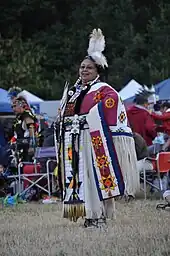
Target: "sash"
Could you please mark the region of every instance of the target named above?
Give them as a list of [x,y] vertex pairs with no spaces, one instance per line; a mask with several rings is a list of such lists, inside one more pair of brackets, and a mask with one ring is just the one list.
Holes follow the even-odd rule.
[[[83,154],[82,150],[84,145],[83,140],[83,133],[79,133],[78,141],[73,141],[73,137],[71,133],[71,125],[72,120],[67,118],[64,122],[68,124],[65,127],[64,137],[63,141],[63,145],[64,179],[64,188],[65,188],[63,196],[64,200],[63,211],[63,217],[68,218],[71,220],[76,221],[80,217],[84,217],[85,215],[84,198],[84,167]],[[76,159],[74,159],[75,155],[74,155],[76,152]],[[75,163],[76,162],[75,166],[73,163]]]
[[121,170],[119,164],[117,156],[116,150],[113,143],[111,131],[110,132],[109,127],[105,121],[104,114],[102,106],[102,101],[92,108],[87,116],[87,121],[89,128],[91,137],[92,145],[92,152],[94,164],[94,174],[100,200],[104,200],[113,197],[124,194],[124,189],[125,187]]
[[[71,138],[70,133],[68,130],[66,133],[65,131],[64,142],[64,157],[65,177],[65,187],[66,191],[64,197],[64,203],[68,204],[73,203],[75,203],[72,196],[73,190],[73,179],[72,160],[72,142]],[[84,165],[82,152],[83,144],[82,136],[80,136],[80,138],[79,145],[80,143],[79,150],[79,169],[76,180],[77,182],[75,192],[77,194],[77,198],[76,203],[84,203],[84,198],[83,183],[84,173],[83,175],[84,169]]]

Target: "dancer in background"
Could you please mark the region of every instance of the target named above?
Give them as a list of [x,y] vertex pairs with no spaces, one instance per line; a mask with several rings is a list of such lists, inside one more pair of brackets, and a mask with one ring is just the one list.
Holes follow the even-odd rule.
[[101,74],[108,65],[105,57],[102,53],[105,47],[105,39],[100,29],[94,29],[90,37],[88,54],[81,63],[79,69],[79,78],[73,87],[69,90],[67,85],[65,88],[61,105],[62,106],[60,111],[59,164],[62,170],[63,208],[63,216],[76,222],[79,217],[86,217],[84,225],[87,227],[95,225],[100,221],[108,217],[112,218],[114,214],[114,197],[121,195],[125,195],[134,197],[139,188],[139,174],[137,170],[137,163],[134,140],[131,129],[128,125],[127,117],[124,105],[117,91],[109,85],[101,80]]
[[12,139],[11,138],[11,143],[17,143],[17,147],[19,150],[22,149],[22,161],[27,161],[32,159],[36,145],[37,125],[37,120],[36,118],[30,109],[29,105],[26,100],[23,97],[19,96],[21,97],[15,97],[12,102],[12,106],[13,110],[16,115],[16,117],[13,126],[14,131],[14,135]]

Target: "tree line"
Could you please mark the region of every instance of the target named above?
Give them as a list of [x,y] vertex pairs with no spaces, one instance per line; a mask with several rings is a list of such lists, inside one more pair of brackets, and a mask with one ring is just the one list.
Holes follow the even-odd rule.
[[66,0],[5,0],[0,3],[0,83],[0,87],[6,89],[14,85],[31,91],[44,99],[60,99],[65,81],[68,80],[71,84],[77,79],[77,70],[80,62],[86,54],[88,43],[88,37],[93,28],[101,28],[106,38],[106,47],[105,54],[108,60],[109,65],[108,74],[108,82],[118,90],[119,90],[133,78],[140,83],[148,85],[154,84],[166,78],[170,75],[170,6],[169,0],[152,0],[148,1],[130,0]]

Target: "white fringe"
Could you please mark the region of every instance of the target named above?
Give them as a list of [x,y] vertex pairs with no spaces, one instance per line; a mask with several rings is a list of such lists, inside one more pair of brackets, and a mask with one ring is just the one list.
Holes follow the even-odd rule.
[[124,136],[116,136],[112,138],[114,139],[113,140],[116,151],[118,159],[124,180],[125,184],[125,194],[135,196],[140,190],[140,177],[139,173],[137,169],[137,160],[135,148],[134,140],[132,137]]

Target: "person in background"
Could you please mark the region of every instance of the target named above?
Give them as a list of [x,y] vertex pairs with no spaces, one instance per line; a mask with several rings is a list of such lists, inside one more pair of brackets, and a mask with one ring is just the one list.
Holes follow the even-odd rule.
[[[2,161],[7,163],[8,161],[7,146],[7,141],[5,135],[5,130],[2,124],[0,122],[0,162]],[[1,166],[0,170],[2,168]]]
[[166,102],[162,104],[160,109],[162,114],[160,115],[154,112],[152,112],[152,116],[157,124],[157,130],[162,134],[164,134],[164,145],[162,147],[162,151],[166,151],[170,149],[170,117],[170,102]]
[[156,122],[159,121],[161,122],[159,126],[158,124],[157,130],[166,134],[169,136],[170,136],[170,102],[166,102],[162,104],[161,109],[162,114],[161,115],[156,113],[152,112],[152,114],[151,114],[153,118]]
[[[150,156],[154,156],[155,155],[161,151],[162,151],[163,146],[165,142],[164,135],[164,133],[160,132],[157,132],[157,135],[153,141],[153,146],[152,144],[149,148],[149,154]],[[156,115],[162,115],[161,108],[161,104],[160,102],[156,102],[158,103],[154,104],[153,111]],[[161,126],[162,122],[158,120],[154,120],[156,124],[157,128],[156,127],[157,131],[159,130],[158,128],[160,124]]]
[[161,109],[161,103],[157,102],[158,103],[155,103],[153,107],[154,113],[161,115],[162,114]]
[[14,135],[12,139],[11,138],[11,143],[17,143],[17,146],[21,147],[23,151],[22,156],[23,160],[25,161],[29,159],[33,156],[36,145],[37,125],[37,120],[35,116],[32,112],[25,98],[21,97],[16,97],[12,102],[12,106],[13,110],[16,115],[16,118],[13,125],[14,133]]
[[135,103],[135,105],[129,108],[127,111],[128,120],[133,132],[140,134],[146,142],[147,146],[153,145],[152,144],[152,142],[157,135],[156,126],[156,125],[150,113],[147,108],[148,104],[148,97],[150,96],[150,92],[147,91],[143,89],[140,93],[136,95],[134,103]]
[[[160,107],[161,114],[159,113],[152,112],[152,116],[155,121],[157,125],[157,129],[159,137],[158,137],[161,146],[159,152],[162,151],[169,151],[170,149],[170,102],[164,102]],[[166,174],[162,174],[161,177],[162,183],[162,187],[164,191],[167,190],[169,181],[168,177]],[[159,180],[157,179],[154,180],[154,185],[158,186],[159,188]]]
[[[137,167],[139,174],[143,172],[144,170],[148,171],[152,171],[155,170],[156,166],[155,167],[155,162],[153,162],[148,159],[147,159],[144,161],[145,158],[149,157],[150,153],[146,143],[144,139],[138,134],[137,133],[133,133],[133,135],[135,142],[135,146],[137,157]],[[168,180],[167,175],[161,175],[162,186],[164,191],[168,188]],[[152,180],[154,181],[152,181],[155,186],[159,188],[159,180],[157,177]],[[151,192],[157,192],[157,189],[152,187]]]
[[5,134],[4,128],[0,122],[0,148],[3,147],[5,147],[7,142],[6,143]]
[[135,146],[137,157],[137,165],[139,173],[143,171],[144,169],[147,170],[153,170],[153,166],[151,162],[151,161],[148,160],[144,161],[145,158],[149,157],[149,151],[147,145],[145,141],[140,134],[136,133],[133,133],[134,140],[135,142]]

